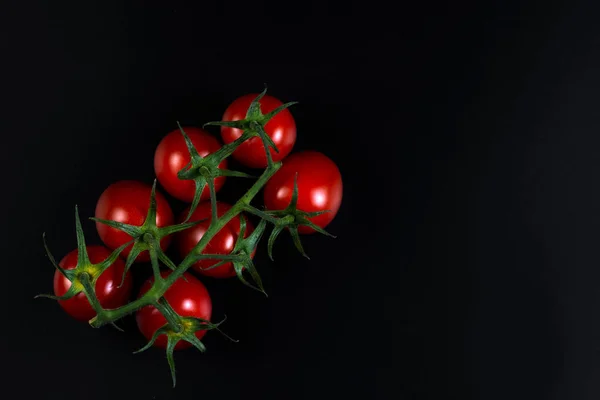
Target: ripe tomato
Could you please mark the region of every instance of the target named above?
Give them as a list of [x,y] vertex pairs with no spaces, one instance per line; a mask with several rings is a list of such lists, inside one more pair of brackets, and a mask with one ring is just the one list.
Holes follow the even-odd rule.
[[[177,233],[175,240],[180,256],[184,258],[200,240],[210,225],[211,217],[211,205],[210,200],[199,204],[189,221],[191,222],[207,218],[207,220],[193,227]],[[234,247],[240,232],[240,217],[236,216],[223,227],[209,242],[202,253],[205,254],[230,254]],[[217,278],[226,278],[236,276],[236,273],[231,262],[228,262],[218,267],[212,269],[204,270],[220,261],[211,259],[197,261],[192,267],[195,271],[201,274]],[[232,206],[222,202],[217,202],[217,214],[219,217],[226,213]],[[253,232],[254,228],[251,222],[246,217],[246,228],[244,237],[248,237]],[[179,220],[183,221],[189,211],[189,207],[180,215]]]
[[[201,318],[208,321],[211,317],[212,309],[212,302],[209,294],[206,288],[197,278],[186,272],[183,276],[187,279],[178,278],[169,289],[165,292],[164,296],[174,311],[181,316]],[[167,323],[165,317],[153,306],[147,305],[136,312],[136,321],[139,329],[149,342],[157,330]],[[152,277],[145,281],[140,290],[139,297],[146,293],[152,286],[154,278]],[[166,349],[167,339],[166,335],[160,335],[155,342],[154,346]],[[176,344],[175,349],[183,349],[191,347],[191,343],[182,340]],[[206,334],[206,330],[196,331],[195,335],[199,340]],[[164,279],[169,275],[171,271],[161,271],[161,275]]]
[[[98,299],[103,308],[111,309],[119,307],[125,304],[131,294],[132,284],[131,272],[127,273],[123,284],[119,289],[125,267],[125,263],[120,259],[116,259],[114,263],[99,276],[96,282],[95,288]],[[59,300],[58,302],[65,311],[71,316],[77,320],[82,321],[88,321],[96,315],[89,302],[85,294],[82,292],[67,300]],[[109,257],[111,252],[103,246],[86,246],[89,258],[92,264],[96,264],[100,263]],[[71,286],[71,282],[56,269],[54,276],[54,292],[55,296],[63,296]],[[59,263],[62,268],[66,270],[74,269],[77,264],[78,250],[76,249],[66,255]]]
[[[160,183],[169,194],[178,199],[187,202],[192,202],[195,192],[195,182],[192,180],[182,180],[177,177],[177,173],[185,167],[191,160],[184,138],[179,129],[172,131],[163,138],[157,147],[154,158],[154,167],[157,178]],[[218,140],[207,132],[201,129],[193,127],[185,127],[184,130],[196,149],[199,155],[203,157],[218,150],[221,146]],[[219,177],[214,180],[215,192],[218,192],[224,184],[226,177]],[[210,195],[208,185],[206,185],[201,195],[201,199],[208,199]],[[227,169],[227,160],[225,159],[219,164],[219,168],[223,169]]]
[[[111,220],[141,227],[145,220],[149,209],[151,190],[151,186],[141,182],[124,180],[112,184],[102,193],[96,205],[95,214],[96,218]],[[108,248],[115,249],[131,240],[131,236],[124,232],[96,221],[96,226],[101,239]],[[158,227],[167,226],[173,223],[174,215],[166,199],[160,192],[156,191],[156,201],[157,205],[156,222]],[[146,262],[151,259],[147,250],[138,255],[135,262]],[[166,237],[161,240],[161,249],[165,250],[170,243],[171,237]],[[131,250],[132,244],[121,253],[125,259]]]
[[[280,161],[286,157],[291,151],[296,141],[296,125],[291,113],[288,109],[284,109],[267,122],[265,126],[265,131],[278,148],[279,154],[272,149],[270,149],[273,161]],[[242,164],[248,167],[255,168],[265,168],[267,165],[267,160],[262,141],[259,137],[255,137],[246,141],[236,149],[232,156]],[[231,103],[226,110],[222,118],[223,121],[233,121],[245,119],[249,107],[252,101],[259,94],[248,94],[238,98]],[[259,101],[262,113],[265,114],[275,109],[283,104],[280,100],[269,95],[265,95]],[[232,142],[239,138],[243,132],[236,128],[227,127],[221,126],[221,134],[223,141],[227,144]]]
[[[336,164],[329,158],[320,152],[312,151],[305,151],[290,155],[284,162],[282,166],[267,183],[264,190],[264,203],[266,208],[272,210],[281,210],[286,208],[291,200],[295,177],[297,172],[298,197],[297,209],[307,212],[326,210],[331,211],[309,219],[319,227],[324,228],[333,220],[340,207],[343,195],[343,188],[341,174]],[[299,233],[315,233],[314,229],[301,224],[298,228]]]

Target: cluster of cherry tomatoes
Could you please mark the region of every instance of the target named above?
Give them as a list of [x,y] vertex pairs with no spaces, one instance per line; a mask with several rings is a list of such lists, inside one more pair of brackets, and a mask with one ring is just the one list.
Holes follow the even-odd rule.
[[[309,220],[323,229],[333,220],[340,206],[342,198],[342,181],[340,171],[334,162],[322,153],[314,151],[291,153],[296,140],[296,124],[289,109],[284,109],[266,123],[264,129],[280,151],[270,149],[273,162],[282,161],[282,166],[266,184],[263,193],[264,206],[268,210],[284,210],[290,202],[296,179],[298,190],[297,209],[308,212],[330,210]],[[99,198],[95,210],[95,218],[140,226],[144,223],[148,210],[152,187],[147,183],[136,181],[118,181],[106,188]],[[195,181],[180,179],[177,174],[190,162],[190,155],[182,135],[178,129],[167,134],[159,143],[154,156],[154,169],[158,181],[168,195],[191,204],[195,193]],[[212,308],[211,298],[205,286],[195,275],[187,272],[164,293],[165,298],[178,315],[210,320]],[[96,296],[104,309],[114,309],[127,303],[131,297],[132,279],[130,270],[125,275],[125,259],[132,249],[129,245],[114,263],[99,276],[95,286]],[[204,220],[191,228],[163,238],[160,243],[163,252],[173,244],[182,260],[195,246],[209,227],[212,213],[209,191],[207,185],[201,195],[201,201],[191,216],[190,222]],[[107,259],[113,250],[131,241],[131,235],[97,221],[97,231],[104,245],[87,245],[90,262],[95,265]],[[208,254],[230,254],[240,233],[240,217],[238,216],[226,224],[210,241],[202,253]],[[265,168],[268,160],[260,137],[253,137],[240,145],[231,156],[248,168]],[[168,322],[155,307],[148,305],[138,310],[136,316],[137,325],[144,336],[150,341],[155,331]],[[183,127],[185,132],[201,157],[219,150],[221,144],[217,138],[199,127]],[[59,305],[76,320],[87,321],[94,317],[95,312],[82,292],[67,300],[59,300]],[[189,207],[178,216],[174,214],[165,195],[156,190],[156,225],[161,227],[183,222],[188,215]],[[236,276],[231,261],[209,270],[218,260],[203,259],[192,265],[191,270],[198,275],[216,278],[228,278]],[[244,119],[251,103],[258,94],[248,94],[235,100],[224,112],[222,121],[235,121]],[[72,282],[57,270],[54,277],[54,296],[64,296]],[[268,113],[283,104],[274,97],[265,94],[259,101],[262,113]],[[240,129],[221,126],[221,138],[224,143],[231,143],[243,135]],[[74,249],[58,263],[65,270],[76,268],[78,252]],[[231,208],[230,204],[218,200],[217,215],[221,216]],[[215,192],[219,191],[227,181],[225,175],[214,179]],[[141,286],[139,297],[151,288],[153,281],[151,277]],[[150,260],[148,250],[136,256],[135,262],[146,262]],[[153,344],[158,347],[166,348],[166,336],[161,334]],[[255,229],[246,217],[245,238]],[[299,233],[308,234],[315,232],[311,227],[299,226]],[[175,349],[190,347],[190,343],[180,340]],[[196,336],[200,339],[207,331],[197,331]],[[227,169],[226,158],[218,168]],[[161,273],[165,276],[171,272],[166,270]]]

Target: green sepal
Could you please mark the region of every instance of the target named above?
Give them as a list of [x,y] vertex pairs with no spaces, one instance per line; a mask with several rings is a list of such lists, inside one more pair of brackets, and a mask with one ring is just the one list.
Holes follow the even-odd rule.
[[194,335],[188,335],[190,336],[186,336],[185,340],[192,344],[195,347],[200,351],[202,352],[206,352],[206,348],[204,344]]
[[184,140],[192,161],[192,165],[194,160],[195,161],[202,158],[198,153],[195,147],[186,133],[180,124],[178,120],[177,122],[176,122],[181,133],[184,138]]
[[220,169],[219,172],[220,176],[231,177],[251,178],[255,178],[257,177],[243,172],[224,169]]
[[[158,259],[167,267],[171,270],[175,270],[176,266],[174,262],[168,258],[168,256],[164,253],[160,247],[158,247],[157,250]],[[185,279],[183,276],[181,277]]]
[[87,298],[90,305],[94,310],[97,314],[103,312],[104,310],[99,301],[97,297],[95,292],[95,288],[91,278],[89,274],[85,272],[78,275],[79,280],[83,286],[83,291]]
[[176,375],[174,358],[173,353],[176,345],[180,339],[175,337],[172,335],[167,334],[167,345],[166,349],[167,359],[172,376],[173,386],[174,388],[176,385]]
[[203,127],[210,126],[222,126],[234,128],[239,129],[244,129],[244,120],[237,120],[233,121],[213,121],[203,124]]
[[157,181],[155,178],[151,189],[151,193],[148,211],[146,216],[145,221],[142,226],[156,226],[156,215],[157,211],[156,196],[156,185]]
[[316,231],[326,236],[333,238],[337,238],[338,237],[328,232],[322,228],[318,226],[311,221],[306,218],[305,217],[302,221],[302,225],[305,225],[310,227]]
[[187,222],[175,225],[172,225],[164,227],[159,227],[158,229],[161,237],[165,237],[184,230],[188,229],[208,220],[208,217],[203,219],[191,222]]
[[220,327],[227,319],[226,314],[223,319],[219,322],[215,323],[210,322],[210,321],[199,318],[191,317],[185,317],[186,320],[192,321],[191,325],[195,332],[199,330],[215,330],[217,331],[229,340],[233,342],[238,342],[240,341],[232,338],[221,330]]
[[[222,162],[226,158],[230,156],[243,142],[253,137],[253,135],[249,132],[244,132],[242,135],[231,143],[225,144],[212,154],[210,155],[217,161]],[[223,126],[230,126],[231,122],[231,126],[238,125],[238,121],[224,122]],[[240,129],[246,129],[240,126]]]
[[[267,221],[263,219],[259,223],[252,233],[247,237],[243,238],[245,233],[246,227],[246,221],[244,216],[240,213],[240,233],[237,240],[236,245],[240,246],[237,250],[243,249],[249,255],[257,246],[262,237],[262,236],[266,229]],[[242,236],[243,240],[238,239]]]
[[272,253],[273,247],[276,239],[283,230],[285,226],[284,224],[277,223],[274,227],[268,239],[268,255],[272,262],[274,260]]
[[293,242],[298,251],[306,258],[310,260],[310,258],[305,252],[301,243],[297,226],[290,226],[288,229],[293,240]]
[[246,120],[256,120],[260,119],[263,115],[260,108],[260,100],[263,98],[267,91],[267,86],[265,83],[263,91],[258,94],[252,101],[249,106],[246,115]]
[[122,287],[128,272],[136,259],[143,251],[147,250],[147,244],[139,241],[135,241],[126,259],[124,271],[122,277],[121,282],[118,287]]
[[300,238],[298,228],[300,226],[307,226],[324,235],[334,238],[336,237],[312,222],[309,218],[317,216],[330,211],[331,210],[322,210],[314,212],[306,212],[297,209],[298,195],[298,186],[297,182],[298,174],[294,175],[294,185],[289,205],[283,210],[272,210],[263,212],[250,206],[246,207],[249,211],[262,217],[261,213],[275,220],[274,227],[268,241],[268,255],[273,261],[272,250],[275,240],[285,228],[289,231],[296,248],[305,258],[310,259],[304,250]]
[[[100,275],[107,269],[118,259],[120,255],[124,250],[126,248],[132,244],[135,241],[131,240],[111,252],[111,254],[104,260],[98,264],[97,265],[99,269],[99,275]],[[121,286],[120,284],[119,287]]]
[[77,265],[86,265],[90,264],[89,256],[88,255],[85,240],[81,223],[79,216],[78,207],[79,206],[75,205],[76,232],[77,246],[78,252]]
[[[245,285],[264,294],[267,298],[269,296],[264,289],[261,278],[256,269],[252,261],[249,257],[245,263],[237,262],[233,262],[233,266],[237,276],[240,281]],[[248,272],[257,286],[253,285],[246,280],[243,275],[244,270],[248,271]]]
[[331,210],[326,209],[328,210],[323,210],[312,212],[304,212],[304,215],[307,217],[311,218],[316,216],[321,215],[325,213],[331,212]]
[[[159,245],[156,250],[157,252],[158,258],[163,264],[164,265],[171,270],[174,271],[177,267],[173,261],[168,258],[168,257],[162,250]],[[180,279],[182,279],[186,282],[188,282],[187,278],[183,275],[181,275]]]
[[46,252],[46,254],[55,268],[64,276],[71,281],[73,280],[74,272],[73,270],[66,270],[61,267],[58,263],[56,263],[55,259],[50,251],[45,238],[46,234],[45,235],[45,231],[42,236],[43,240],[44,247]]
[[39,294],[35,296],[34,295],[34,299],[41,298],[48,298],[53,300],[62,301],[70,299],[83,291],[81,290],[76,290],[72,284],[67,291],[63,296],[58,296],[47,294]]
[[109,324],[114,327],[117,331],[121,332],[125,332],[124,329],[120,328],[115,322],[110,322]]
[[298,172],[296,172],[294,176],[294,183],[291,200],[287,208],[290,209],[296,209],[297,207],[298,193],[299,189],[297,184]]
[[140,227],[119,222],[111,220],[107,220],[94,217],[90,217],[89,219],[103,224],[124,232],[133,237],[135,237],[141,234],[141,230]]
[[298,102],[297,101],[293,101],[284,104],[264,115],[263,119],[265,123],[272,119],[275,115],[288,108],[293,105],[298,104]]
[[163,334],[167,334],[169,330],[168,325],[164,325],[164,326],[156,330],[152,337],[151,338],[146,345],[145,345],[141,348],[133,352],[133,354],[137,354],[147,350],[153,345],[158,337]]
[[[265,151],[270,147],[277,153],[279,153],[279,150],[272,139],[266,132],[263,125],[257,122],[252,122],[250,125],[250,129],[251,129],[257,133],[264,143]],[[270,155],[270,151],[268,154]]]
[[184,222],[186,222],[190,219],[197,207],[200,201],[203,190],[207,183],[206,179],[201,176],[194,179],[195,185],[195,193],[191,204],[188,213]]
[[184,222],[187,222],[199,204],[202,193],[207,183],[206,176],[200,175],[198,171],[203,163],[204,158],[199,155],[191,140],[185,132],[177,120],[177,124],[181,133],[184,138],[190,157],[190,162],[181,170],[177,173],[177,177],[181,180],[193,180],[195,184],[195,193],[187,216]]
[[236,259],[234,258],[230,259],[222,259],[218,262],[208,267],[201,269],[204,271],[210,270],[221,266],[229,262],[231,262]]
[[194,263],[201,260],[210,259],[220,260],[219,262],[206,268],[203,268],[203,270],[208,270],[216,268],[228,262],[236,261],[240,259],[240,255],[230,254],[197,254],[192,257],[191,261]]
[[277,218],[270,214],[270,212],[266,211],[259,210],[259,209],[251,205],[248,204],[244,206],[244,210],[250,213],[259,217],[263,220],[265,220],[274,224],[277,223]]

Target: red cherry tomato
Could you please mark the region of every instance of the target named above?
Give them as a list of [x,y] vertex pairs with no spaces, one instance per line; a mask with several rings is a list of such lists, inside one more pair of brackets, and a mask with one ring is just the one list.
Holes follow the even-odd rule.
[[[297,172],[298,198],[297,209],[307,212],[321,211],[326,209],[331,211],[309,219],[318,226],[324,228],[333,220],[340,207],[343,195],[343,187],[341,174],[336,164],[329,158],[320,152],[312,151],[305,151],[293,154],[286,158],[282,166],[267,183],[264,190],[264,203],[267,209],[274,210],[281,210],[286,208],[291,200],[295,176]],[[299,233],[315,233],[314,229],[301,224],[298,228]]]
[[[181,316],[199,318],[210,321],[212,309],[212,302],[209,294],[205,286],[196,278],[188,273],[184,273],[185,280],[180,277],[173,284],[163,295],[175,312]],[[136,312],[136,321],[139,329],[149,342],[157,330],[167,323],[165,317],[153,306],[147,305]],[[142,286],[140,290],[139,297],[146,293],[151,287],[154,281],[154,277],[150,277]],[[167,342],[167,337],[163,334],[158,337],[153,346],[161,348],[166,348]],[[175,350],[188,348],[193,345],[183,340],[176,343]],[[199,340],[206,334],[206,330],[196,331],[195,335]],[[170,271],[161,271],[161,275],[164,279],[170,274]]]
[[[265,126],[265,131],[269,137],[273,140],[279,151],[277,154],[272,148],[270,152],[274,161],[280,161],[286,157],[291,151],[296,141],[296,125],[291,113],[288,109],[284,109],[267,122]],[[255,137],[246,141],[236,149],[232,156],[242,164],[248,167],[255,168],[265,168],[267,165],[267,160],[262,141],[259,137]],[[252,101],[259,94],[248,94],[238,98],[229,105],[222,118],[223,121],[233,121],[245,119],[249,107]],[[283,104],[280,100],[266,94],[259,102],[263,114],[270,112]],[[223,141],[227,144],[236,140],[242,135],[243,131],[236,128],[226,127],[221,127],[221,134]]]
[[[190,161],[191,158],[184,139],[179,129],[172,131],[163,138],[157,147],[154,158],[154,168],[158,180],[163,187],[169,194],[178,199],[187,202],[192,202],[195,192],[195,182],[192,180],[182,180],[177,177],[177,173],[183,169]],[[221,146],[218,140],[207,132],[201,129],[193,127],[183,127],[184,131],[190,139],[197,151],[199,155],[203,157],[218,150]],[[214,180],[215,192],[218,192],[224,184],[226,177],[219,177]],[[208,185],[206,185],[201,195],[201,199],[208,199],[210,195]],[[223,169],[227,169],[227,160],[225,159],[219,164],[219,168]]]
[[[100,219],[111,220],[141,227],[145,220],[149,209],[151,190],[151,186],[141,182],[124,180],[112,184],[102,193],[97,203],[95,211],[95,217]],[[101,223],[97,222],[96,226],[101,239],[108,248],[115,249],[132,240],[131,236],[124,232]],[[174,219],[173,213],[165,197],[157,189],[156,194],[157,211],[156,216],[156,223],[159,227],[171,225]],[[150,260],[149,251],[144,251],[136,258],[135,262],[146,262]],[[170,242],[171,237],[166,237],[161,240],[161,249],[165,251]],[[127,257],[133,245],[129,245],[120,255]]]
[[[207,220],[193,227],[180,232],[176,235],[175,242],[182,259],[191,252],[193,248],[200,240],[209,227],[211,219],[211,203],[208,201],[200,203],[190,218],[189,222],[197,221],[207,218]],[[230,254],[234,247],[240,232],[240,217],[236,216],[225,225],[209,242],[202,253],[205,254]],[[211,259],[197,261],[192,267],[198,273],[216,278],[226,278],[236,276],[232,263],[228,262],[216,268],[204,270],[220,261]],[[221,202],[217,202],[217,216],[221,216],[231,209],[231,205]],[[254,228],[250,220],[246,219],[246,228],[244,237],[248,237],[253,232]],[[183,221],[189,211],[189,207],[181,215],[179,220]],[[255,252],[250,255],[253,257]]]
[[[131,272],[127,272],[123,285],[119,288],[125,268],[125,264],[122,259],[118,259],[99,276],[95,285],[96,295],[103,308],[111,309],[119,307],[126,303],[131,293],[132,285]],[[59,300],[58,302],[67,314],[80,321],[88,321],[96,315],[89,302],[85,294],[82,292],[67,300]],[[96,264],[100,263],[109,257],[111,252],[103,246],[86,246],[88,254],[91,263]],[[63,296],[71,286],[71,282],[56,269],[54,276],[54,292],[55,296]],[[78,250],[76,249],[69,253],[61,260],[59,264],[63,269],[68,270],[74,269],[77,264]]]

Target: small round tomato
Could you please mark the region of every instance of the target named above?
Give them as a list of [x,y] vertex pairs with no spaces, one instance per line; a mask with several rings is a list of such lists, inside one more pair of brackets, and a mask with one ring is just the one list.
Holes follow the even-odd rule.
[[[200,318],[209,321],[211,317],[212,309],[212,302],[209,293],[204,285],[196,278],[188,273],[184,273],[185,280],[180,277],[165,292],[164,297],[176,313],[184,317],[191,317]],[[165,317],[153,306],[148,305],[143,307],[136,312],[136,321],[139,329],[149,342],[156,331],[167,323]],[[152,286],[154,280],[154,276],[145,281],[140,290],[139,297],[146,293]],[[166,348],[167,342],[167,337],[163,334],[158,337],[153,346],[162,348]],[[192,346],[189,342],[181,340],[175,346],[175,350],[188,348]],[[205,329],[195,332],[195,336],[200,340],[206,333]],[[161,275],[164,279],[172,272],[169,271],[161,271]]]
[[[95,217],[100,219],[111,220],[137,226],[141,226],[145,221],[149,208],[151,192],[151,186],[138,181],[123,180],[112,184],[102,193],[97,203],[95,211]],[[108,248],[115,249],[132,240],[131,236],[124,232],[96,221],[97,230],[101,239]],[[166,199],[160,192],[156,191],[156,223],[158,227],[172,225],[174,218],[173,213]],[[135,262],[146,262],[150,260],[149,251],[144,251],[136,258]],[[164,252],[170,243],[171,237],[166,237],[161,240],[160,246]],[[129,245],[121,254],[124,258],[128,256],[133,245]]]
[[[127,273],[122,286],[118,287],[121,283],[126,264],[120,259],[116,259],[114,263],[103,272],[98,278],[95,285],[96,296],[103,308],[112,309],[124,305],[129,298],[132,288],[132,279],[130,271]],[[82,292],[67,300],[59,300],[58,302],[67,314],[80,321],[88,321],[96,315],[85,294]],[[96,264],[100,263],[109,257],[111,252],[103,246],[86,246],[88,254],[91,263]],[[54,280],[53,284],[55,296],[62,296],[66,294],[72,283],[56,269],[54,276]],[[59,266],[65,270],[69,270],[74,269],[77,265],[78,250],[76,249],[69,253],[59,262]]]
[[[279,151],[277,154],[271,147],[270,151],[273,161],[280,161],[286,157],[291,151],[296,141],[296,124],[289,109],[284,109],[267,122],[264,128],[267,135],[273,140]],[[267,165],[266,153],[262,141],[259,137],[254,137],[246,141],[237,148],[233,155],[234,158],[247,167],[256,168],[265,168]],[[245,119],[249,107],[252,101],[259,94],[248,94],[238,98],[231,103],[226,110],[222,118],[223,121],[235,121]],[[283,104],[281,101],[274,97],[265,94],[259,101],[261,111],[264,115],[275,109]],[[221,134],[223,141],[227,144],[232,142],[239,138],[243,133],[240,129],[222,126],[221,129]]]
[[[209,227],[211,219],[211,205],[210,201],[200,203],[190,218],[189,222],[207,219],[207,220],[176,234],[175,241],[181,258],[186,257],[200,240]],[[230,254],[234,247],[240,232],[240,217],[238,215],[227,223],[209,242],[201,254]],[[226,278],[236,276],[233,264],[229,262],[215,268],[209,269],[205,269],[219,262],[218,260],[213,260],[207,259],[198,261],[192,265],[193,270],[201,274],[217,278]],[[232,206],[222,202],[217,202],[217,214],[219,217],[226,213]],[[250,220],[246,218],[246,228],[244,237],[248,237],[253,232],[254,228]],[[189,207],[181,215],[179,220],[183,222],[189,211]],[[255,252],[250,255],[253,257]]]
[[[154,165],[155,173],[159,182],[168,193],[179,200],[187,202],[192,202],[195,194],[195,182],[192,180],[183,180],[178,178],[177,173],[180,171],[190,162],[191,158],[183,136],[179,129],[172,131],[163,138],[157,147],[154,158]],[[204,130],[194,127],[185,127],[184,130],[200,156],[203,157],[220,149],[221,145],[217,139]],[[215,178],[214,182],[215,192],[219,191],[225,182],[226,176]],[[201,199],[208,199],[210,195],[208,185],[206,185],[201,195]],[[223,169],[227,169],[227,160],[225,159],[219,164],[219,168]]]
[[[297,209],[306,212],[314,212],[324,210],[331,211],[309,219],[323,229],[334,219],[340,207],[343,195],[343,188],[341,174],[336,164],[329,158],[320,152],[312,151],[305,151],[293,154],[286,158],[282,166],[267,183],[264,190],[264,203],[266,208],[272,210],[284,210],[290,203],[294,186],[294,180],[297,173],[298,196]],[[298,228],[299,233],[314,233],[314,229],[301,224]]]

